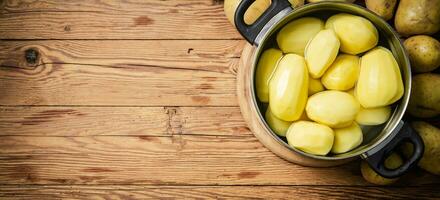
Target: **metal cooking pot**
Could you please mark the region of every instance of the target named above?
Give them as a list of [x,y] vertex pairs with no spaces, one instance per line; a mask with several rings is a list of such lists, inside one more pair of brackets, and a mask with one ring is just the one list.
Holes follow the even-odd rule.
[[[251,91],[250,104],[255,107],[258,123],[263,123],[262,125],[268,134],[291,151],[290,153],[309,159],[328,162],[340,162],[342,160],[350,160],[359,156],[367,161],[374,171],[384,177],[391,178],[398,177],[417,164],[423,154],[424,148],[423,142],[418,134],[406,123],[402,119],[409,100],[411,88],[411,75],[410,62],[398,35],[389,24],[378,16],[362,7],[352,4],[337,2],[324,2],[309,4],[293,10],[288,0],[273,0],[269,8],[251,25],[247,25],[244,21],[244,14],[254,1],[252,0],[242,0],[237,9],[235,15],[235,24],[238,30],[247,41],[252,44],[255,50],[251,58],[251,68],[247,74],[250,78],[249,89]],[[391,116],[387,123],[377,126],[362,127],[364,138],[363,143],[355,149],[349,152],[342,154],[322,156],[312,155],[291,147],[287,144],[285,140],[277,136],[268,126],[263,117],[262,103],[257,100],[255,93],[255,70],[260,54],[266,49],[272,47],[277,46],[275,38],[278,31],[286,24],[295,19],[306,16],[313,16],[325,19],[336,13],[348,13],[364,17],[368,19],[375,25],[379,32],[379,45],[384,46],[391,50],[399,65],[404,83],[404,94],[402,98],[393,105],[393,111]],[[389,169],[384,166],[384,161],[400,143],[405,141],[412,143],[414,147],[413,154],[398,169]],[[260,141],[267,146],[269,146],[259,137]]]

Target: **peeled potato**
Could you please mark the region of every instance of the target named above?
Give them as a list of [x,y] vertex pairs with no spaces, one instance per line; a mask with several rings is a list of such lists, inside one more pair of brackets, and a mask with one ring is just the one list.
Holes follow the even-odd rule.
[[403,94],[403,82],[398,64],[393,55],[389,50],[383,47],[376,47],[375,49],[371,50],[362,56],[361,61],[361,67],[358,81],[355,90],[356,94],[355,95],[357,99],[364,108],[370,108],[386,106],[391,104],[400,99]]
[[[362,161],[361,168],[361,172],[364,179],[371,183],[379,185],[388,185],[393,183],[397,181],[399,179],[397,178],[392,179],[386,178],[385,178],[379,175],[370,167],[366,161]],[[385,161],[385,167],[391,169],[395,169],[399,167],[403,164],[403,160],[402,159],[398,154],[394,153],[392,153]]]
[[340,128],[348,126],[352,123],[354,119],[360,108],[359,104],[353,96],[345,92],[333,90],[328,90],[326,91],[320,92],[313,95],[308,99],[306,107],[307,116],[311,119],[315,121],[329,126],[333,128]]
[[270,108],[268,108],[266,112],[265,117],[266,121],[269,126],[277,135],[285,137],[286,135],[286,133],[292,122],[284,121],[280,119],[279,119],[271,113]]
[[276,39],[279,47],[285,53],[293,53],[303,56],[305,48],[309,40],[315,36],[318,32],[324,29],[324,22],[320,19],[312,17],[304,17],[290,22],[282,28],[278,34]]
[[360,70],[359,61],[359,57],[354,55],[340,54],[329,68],[325,73],[321,79],[322,83],[327,89],[338,90],[347,90],[354,87],[354,86],[357,81],[359,74]]
[[[255,22],[261,15],[270,5],[271,4],[271,0],[255,0],[255,1],[249,8],[245,13],[244,18],[245,23],[247,24],[251,24]],[[224,11],[227,18],[234,26],[234,20],[235,12],[241,0],[224,0]]]
[[385,107],[369,108],[363,108],[362,106],[356,117],[355,121],[360,124],[363,125],[377,125],[385,123],[390,117],[391,113],[391,107],[389,106],[383,106]]
[[362,17],[354,15],[342,13],[334,15],[328,19],[326,23],[326,27],[334,30],[339,39],[341,44],[340,48],[341,52],[342,52],[354,55],[364,52],[372,48],[377,45],[379,36],[377,30],[373,24],[368,20]]
[[327,126],[315,122],[303,121],[293,122],[286,135],[287,139],[289,145],[293,147],[308,153],[316,155],[326,155],[331,149],[333,145],[334,138],[334,134],[332,129]]
[[311,77],[316,79],[321,77],[328,68],[334,61],[337,55],[339,50],[340,44],[339,40],[334,31],[330,29],[326,29],[321,31],[312,38],[309,42],[306,48],[305,53],[305,57],[309,71]]
[[308,78],[309,78],[306,64],[304,58],[295,54],[288,54],[281,58],[275,71],[269,83],[269,98],[270,102],[269,106],[273,114],[278,118],[285,121],[296,121],[302,114],[307,100],[308,86]]
[[310,96],[318,92],[320,92],[324,90],[325,89],[323,85],[319,79],[314,79],[310,77],[309,80],[308,95]]
[[255,85],[256,83],[256,90],[257,96],[261,102],[268,102],[269,100],[269,80],[273,73],[276,68],[276,66],[278,62],[282,56],[283,55],[281,51],[277,49],[272,48],[264,51],[260,57],[257,65],[256,74],[255,79],[256,77]]
[[358,124],[354,122],[349,126],[344,128],[334,129],[334,133],[335,137],[333,146],[331,150],[332,153],[337,154],[344,153],[349,151],[357,147],[361,144],[363,140],[363,136],[362,131]]

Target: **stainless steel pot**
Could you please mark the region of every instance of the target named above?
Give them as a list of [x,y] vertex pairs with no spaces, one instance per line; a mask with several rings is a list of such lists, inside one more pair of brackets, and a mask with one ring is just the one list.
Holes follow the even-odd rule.
[[[242,0],[235,13],[235,24],[238,30],[247,41],[254,45],[255,49],[251,69],[249,73],[251,83],[250,84],[252,92],[252,104],[256,107],[258,116],[264,124],[265,128],[269,129],[268,133],[293,152],[312,159],[338,162],[338,161],[354,158],[359,156],[367,161],[372,168],[374,170],[383,177],[392,178],[398,177],[417,164],[423,154],[424,148],[423,142],[418,134],[406,123],[402,119],[409,100],[411,88],[411,75],[410,62],[398,35],[389,24],[378,16],[362,7],[357,5],[339,2],[324,2],[309,4],[293,10],[288,0],[272,0],[271,6],[251,25],[247,25],[244,21],[244,15],[246,11],[254,1],[252,0]],[[395,57],[399,65],[404,83],[404,95],[398,102],[393,105],[394,110],[391,117],[388,122],[383,125],[370,127],[363,127],[364,141],[359,147],[347,153],[327,156],[319,156],[306,153],[291,147],[281,138],[271,131],[264,119],[261,108],[261,102],[258,101],[255,94],[255,69],[260,55],[265,49],[276,46],[275,36],[282,27],[289,22],[295,19],[306,16],[313,16],[325,19],[336,13],[349,13],[367,18],[375,25],[379,32],[380,36],[379,44],[390,49]],[[405,141],[412,143],[414,147],[413,154],[398,169],[389,169],[384,166],[384,161],[400,143]]]

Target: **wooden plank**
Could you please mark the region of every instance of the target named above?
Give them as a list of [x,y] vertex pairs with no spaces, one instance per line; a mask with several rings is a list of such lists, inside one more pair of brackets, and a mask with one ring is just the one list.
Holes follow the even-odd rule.
[[[0,184],[136,184],[159,185],[326,185],[356,185],[361,186],[368,185],[361,176],[358,162],[338,167],[328,168],[310,168],[292,164],[275,156],[265,148],[253,137],[171,135],[162,137],[154,136],[123,137],[111,136],[61,137],[27,137],[3,136],[0,140]],[[411,185],[440,184],[440,180],[436,177],[417,171],[404,178],[400,184],[407,186]]]
[[434,186],[418,187],[347,187],[343,186],[339,187],[331,186],[116,186],[78,186],[0,186],[0,197],[3,199],[37,199],[39,198],[50,199],[147,199],[169,198],[192,199],[251,199],[255,198],[262,199],[320,199],[389,199],[439,199],[440,195],[437,191],[438,188]]
[[[76,64],[99,65],[119,67],[130,65],[147,66],[157,66],[168,68],[191,69],[226,73],[229,74],[235,72],[242,49],[246,41],[237,40],[147,40],[55,40],[33,40],[31,41],[0,41],[0,66],[9,66],[23,68],[31,68],[46,63],[71,63]],[[35,51],[39,55],[33,64],[26,61],[26,51],[31,49]]]
[[157,0],[141,1],[143,0],[93,1],[81,0],[72,2],[59,0],[30,1],[24,2],[7,0],[0,4],[0,39],[242,39],[234,27],[227,20],[223,11],[223,2],[215,0],[190,0],[186,1],[176,0],[165,1]]
[[18,135],[41,136],[84,136],[107,135],[137,135],[150,136],[155,135],[160,136],[176,134],[207,135],[221,135],[248,136],[252,135],[242,118],[238,107],[0,107],[0,135]]
[[204,105],[219,106],[236,106],[235,75],[208,71],[165,68],[154,66],[131,66],[119,67],[70,64],[44,64],[32,69],[25,69],[4,67],[0,69],[0,89],[3,93],[0,97],[0,105],[82,105],[133,106],[200,106]]
[[[198,106],[202,105],[225,106],[237,106],[235,91],[235,74],[240,48],[244,45],[243,41],[41,41],[23,42],[1,41],[5,48],[0,49],[0,89],[3,93],[0,97],[0,105],[120,105],[165,106]],[[40,55],[34,60],[25,58],[28,49],[34,49]]]

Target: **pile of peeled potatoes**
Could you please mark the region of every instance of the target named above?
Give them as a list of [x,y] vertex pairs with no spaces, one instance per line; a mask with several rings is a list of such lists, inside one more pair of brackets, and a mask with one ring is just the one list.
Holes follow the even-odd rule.
[[[392,105],[402,97],[404,88],[398,63],[389,49],[378,45],[379,37],[378,31],[370,21],[362,17],[345,13],[339,13],[324,19],[312,17],[303,17],[290,22],[280,29],[276,36],[277,47],[268,49],[261,54],[257,66],[255,79],[256,95],[260,102],[268,105],[265,115],[265,120],[275,134],[287,139],[289,145],[306,153],[323,156],[331,154],[341,154],[354,149],[362,143],[363,137],[361,126],[372,126],[386,123],[391,114]],[[366,7],[386,20],[393,20],[394,27],[401,36],[411,61],[413,76],[411,96],[408,111],[414,121],[412,125],[422,138],[425,144],[425,152],[418,166],[431,173],[440,175],[440,131],[439,127],[440,103],[440,76],[437,69],[440,65],[440,43],[434,36],[440,29],[440,0],[367,0],[355,2]],[[270,4],[270,0],[256,0],[245,15],[245,23],[252,24]],[[390,184],[398,180],[380,177],[365,163],[361,163],[361,173],[367,181],[383,185]],[[401,157],[411,155],[412,145],[404,144],[401,148],[401,153],[395,153],[386,159],[385,166],[392,169],[399,167],[403,162]],[[235,10],[241,0],[225,0],[224,6],[226,15],[232,23]],[[304,6],[304,0],[289,0],[293,7]],[[312,3],[324,0],[308,0]],[[353,3],[355,0],[347,0],[344,2]]]
[[379,35],[374,25],[368,20],[362,17],[343,13],[330,16],[326,21],[312,17],[305,17],[294,20],[285,25],[278,33],[276,39],[279,49],[272,48],[264,51],[257,64],[255,81],[256,85],[256,94],[260,102],[269,104],[265,117],[268,124],[275,133],[286,138],[290,146],[311,154],[317,155],[338,154],[348,152],[361,144],[363,139],[362,131],[359,125],[378,125],[387,121],[391,113],[391,105],[402,97],[404,91],[400,70],[398,64],[390,50],[378,45]]

